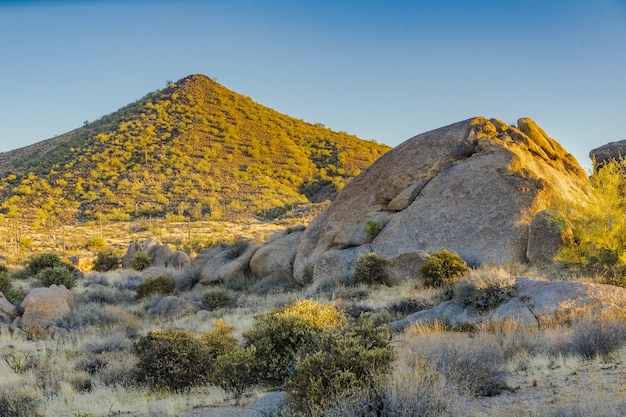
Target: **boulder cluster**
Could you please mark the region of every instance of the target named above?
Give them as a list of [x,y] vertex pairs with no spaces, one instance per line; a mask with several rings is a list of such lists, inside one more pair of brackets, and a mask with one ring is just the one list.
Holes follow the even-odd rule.
[[549,262],[564,243],[566,235],[554,220],[555,213],[547,210],[556,200],[575,200],[590,187],[588,176],[575,158],[530,119],[519,119],[516,128],[498,120],[476,117],[413,137],[389,152],[345,186],[333,203],[306,227],[291,228],[273,235],[262,245],[218,245],[198,255],[189,265],[201,270],[202,283],[207,284],[247,275],[259,280],[271,276],[289,276],[304,284],[317,284],[351,275],[360,256],[372,253],[385,259],[388,275],[399,280],[413,276],[429,253],[446,249],[456,252],[471,265],[478,265],[535,262]]

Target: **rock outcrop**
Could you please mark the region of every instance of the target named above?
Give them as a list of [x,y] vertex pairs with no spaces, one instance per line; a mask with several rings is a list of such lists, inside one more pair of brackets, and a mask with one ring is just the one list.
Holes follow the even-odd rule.
[[216,282],[225,282],[249,277],[251,275],[250,268],[250,261],[257,250],[258,246],[250,242],[240,241],[231,245],[225,244],[216,245],[203,251],[194,259],[190,265],[191,269],[198,269],[200,274],[200,279],[199,283],[203,285],[209,285]]
[[622,140],[620,141],[612,142],[592,150],[589,154],[590,158],[600,164],[613,159],[616,160],[620,160],[626,158],[626,140]]
[[250,270],[254,277],[259,280],[270,276],[279,277],[291,277],[296,251],[297,243],[304,230],[304,226],[295,226],[275,233],[268,238],[263,245],[256,250],[250,261]]
[[122,257],[122,268],[130,268],[132,260],[135,254],[139,252],[144,252],[148,254],[152,260],[152,265],[159,267],[168,267],[168,266],[180,268],[187,266],[191,261],[190,257],[184,252],[179,250],[175,251],[167,244],[163,244],[158,238],[150,238],[143,242],[132,242],[130,243],[126,252]]
[[19,309],[9,301],[8,301],[4,295],[0,291],[0,323],[10,324],[19,314]]
[[[477,117],[419,135],[403,143],[389,152],[345,186],[333,203],[312,221],[299,240],[294,263],[294,277],[303,282],[315,281],[314,273],[319,263],[326,262],[330,251],[335,259],[338,251],[361,252],[358,248],[365,245],[378,255],[388,259],[414,251],[438,251],[444,248],[457,252],[471,265],[526,262],[529,239],[529,227],[535,213],[550,207],[554,200],[575,198],[588,187],[587,175],[574,158],[530,119],[519,119],[517,129],[497,120]],[[376,224],[381,231],[375,236],[367,224]],[[338,262],[337,275],[344,266]]]
[[19,305],[23,313],[19,322],[19,327],[26,330],[36,327],[46,327],[52,324],[56,321],[65,317],[71,313],[73,305],[73,297],[71,292],[64,286],[51,285],[49,288],[33,288]]
[[442,322],[453,328],[466,328],[474,326],[484,321],[513,319],[519,324],[533,327],[564,321],[576,315],[589,310],[609,312],[622,312],[626,307],[626,288],[617,287],[608,285],[568,281],[550,281],[538,278],[518,277],[514,286],[517,295],[486,312],[480,311],[471,306],[464,306],[453,300],[441,304],[431,309],[420,311],[405,318],[393,322],[391,326],[396,331],[400,331],[415,323],[432,323],[436,321]]

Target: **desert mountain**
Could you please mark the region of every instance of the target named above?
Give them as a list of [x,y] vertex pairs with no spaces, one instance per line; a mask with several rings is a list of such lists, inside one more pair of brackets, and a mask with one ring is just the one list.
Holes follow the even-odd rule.
[[351,179],[389,150],[387,146],[295,119],[263,106],[224,87],[204,75],[191,75],[94,122],[60,136],[23,148],[0,154],[0,211],[5,217],[27,219],[39,224],[103,218],[122,220],[152,216],[173,216],[196,219],[257,215],[272,216],[296,204],[329,200]]

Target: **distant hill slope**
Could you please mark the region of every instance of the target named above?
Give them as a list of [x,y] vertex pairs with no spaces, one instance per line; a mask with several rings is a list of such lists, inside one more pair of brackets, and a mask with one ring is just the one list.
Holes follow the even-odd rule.
[[278,213],[293,204],[321,201],[330,198],[347,182],[389,150],[387,146],[295,119],[263,106],[222,86],[203,75],[191,75],[94,122],[60,136],[23,148],[0,154],[0,214],[5,217],[25,218],[41,225],[52,222],[95,219],[126,220],[133,218],[172,216],[195,219]]

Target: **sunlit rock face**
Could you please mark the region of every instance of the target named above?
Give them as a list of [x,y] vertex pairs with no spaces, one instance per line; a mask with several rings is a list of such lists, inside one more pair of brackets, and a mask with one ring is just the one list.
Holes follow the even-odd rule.
[[[413,137],[386,154],[346,186],[331,205],[312,222],[299,240],[294,265],[294,276],[301,281],[315,281],[314,268],[328,251],[352,250],[358,247],[388,259],[405,253],[446,249],[457,252],[472,265],[525,262],[527,258],[529,227],[534,214],[551,206],[556,199],[577,199],[589,185],[587,175],[575,158],[530,119],[520,119],[516,128],[498,120],[476,117]],[[378,234],[371,234],[373,222],[381,229]]]

